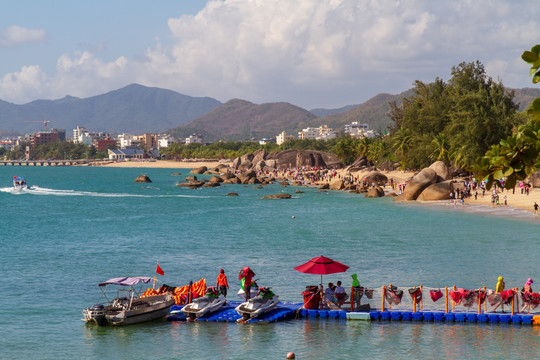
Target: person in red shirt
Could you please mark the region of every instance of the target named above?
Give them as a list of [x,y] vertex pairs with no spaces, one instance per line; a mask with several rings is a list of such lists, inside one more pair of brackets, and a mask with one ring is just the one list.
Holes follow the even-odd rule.
[[241,279],[244,278],[244,286],[245,298],[246,300],[250,299],[250,292],[252,283],[252,279],[255,275],[255,273],[248,267],[244,267],[239,273],[239,280],[243,280]]
[[227,278],[224,272],[224,269],[220,269],[220,273],[217,278],[216,285],[216,286],[222,294],[226,297],[227,295],[227,290],[229,287],[228,283]]

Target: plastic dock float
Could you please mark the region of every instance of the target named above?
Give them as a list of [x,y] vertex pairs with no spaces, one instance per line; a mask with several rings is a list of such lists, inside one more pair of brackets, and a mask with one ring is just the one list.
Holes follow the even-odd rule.
[[369,312],[347,312],[346,315],[347,320],[356,320],[367,321],[371,321],[371,316]]
[[[280,303],[275,309],[267,313],[265,313],[256,318],[248,320],[247,323],[266,322],[273,322],[282,321],[294,318],[298,310],[303,304],[289,303]],[[236,312],[235,308],[242,302],[238,301],[230,301],[228,304],[216,311],[208,315],[196,319],[196,321],[217,322],[235,322],[243,317]],[[173,305],[167,317],[167,321],[183,321],[187,320],[186,315],[180,311],[184,306],[179,305]]]
[[485,313],[479,314],[475,313],[459,312],[450,313],[421,311],[422,312],[402,311],[370,311],[371,320],[390,321],[410,321],[460,323],[479,323],[529,325],[540,324],[540,315],[518,314],[514,315],[498,313]]

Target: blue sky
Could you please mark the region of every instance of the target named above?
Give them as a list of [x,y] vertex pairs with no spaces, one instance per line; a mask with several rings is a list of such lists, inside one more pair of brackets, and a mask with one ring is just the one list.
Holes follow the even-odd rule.
[[528,67],[520,58],[521,53],[540,42],[540,8],[535,1],[471,0],[462,1],[399,0],[175,0],[56,1],[0,0],[0,99],[18,104],[40,99],[58,99],[68,95],[84,98],[100,94],[134,83],[170,89],[191,96],[209,96],[222,101],[239,98],[258,103],[284,101],[309,109],[316,107],[334,108],[361,103],[382,92],[395,94],[410,88],[415,80],[430,82],[437,77],[448,80],[452,66],[477,60],[483,63],[489,76],[502,81],[505,86],[519,88],[533,86],[528,75]]

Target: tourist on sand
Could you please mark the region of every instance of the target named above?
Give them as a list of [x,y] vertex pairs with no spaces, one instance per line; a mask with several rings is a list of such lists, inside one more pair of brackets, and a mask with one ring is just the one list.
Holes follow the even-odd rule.
[[534,206],[534,215],[537,215],[538,213],[538,207],[539,207],[537,203],[535,201]]
[[249,300],[251,296],[250,291],[251,291],[252,279],[255,275],[255,273],[248,267],[244,267],[239,273],[239,280],[240,280],[244,279],[244,284],[245,300]]
[[504,199],[504,205],[507,206],[507,197],[505,194]]
[[[522,293],[526,293],[529,294],[533,292],[531,285],[532,285],[533,281],[530,277],[527,281],[521,290]],[[524,312],[526,308],[527,310],[528,308],[528,313],[530,313],[531,302],[525,302],[523,306],[521,312]]]
[[[505,287],[505,285],[503,277],[499,276],[495,291],[495,292],[500,294],[500,293],[504,291]],[[501,298],[501,302],[495,306],[492,310],[494,312],[500,305],[502,313],[504,313],[504,306]]]
[[216,286],[222,294],[226,297],[227,295],[227,290],[229,287],[228,283],[227,278],[224,272],[224,269],[220,269],[220,273],[217,278],[216,282]]

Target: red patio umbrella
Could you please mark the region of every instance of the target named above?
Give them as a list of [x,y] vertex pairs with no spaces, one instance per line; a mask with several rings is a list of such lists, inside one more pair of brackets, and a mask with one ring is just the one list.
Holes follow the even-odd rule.
[[340,262],[331,259],[323,256],[319,256],[312,259],[305,263],[294,268],[296,270],[300,272],[311,274],[321,274],[321,286],[322,284],[322,275],[338,273],[344,272],[350,267]]

